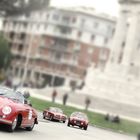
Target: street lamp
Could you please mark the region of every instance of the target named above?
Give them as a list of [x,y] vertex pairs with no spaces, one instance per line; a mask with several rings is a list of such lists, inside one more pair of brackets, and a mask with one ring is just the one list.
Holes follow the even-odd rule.
[[28,67],[29,62],[30,58],[31,51],[32,47],[32,43],[34,39],[34,37],[32,33],[30,39],[29,44],[29,48],[28,46],[27,53],[25,59],[24,69],[22,78],[21,83],[21,85],[24,85],[27,75]]

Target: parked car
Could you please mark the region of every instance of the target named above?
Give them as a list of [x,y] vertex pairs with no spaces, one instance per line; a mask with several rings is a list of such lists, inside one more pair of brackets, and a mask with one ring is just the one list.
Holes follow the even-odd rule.
[[60,108],[52,107],[49,108],[43,111],[43,118],[45,119],[49,119],[50,121],[55,120],[60,121],[64,123],[66,122],[67,117]]
[[15,129],[20,127],[24,128],[29,131],[32,131],[34,127],[35,124],[38,124],[37,115],[37,114],[36,110],[29,105],[28,105],[26,100],[23,95],[19,92],[16,92],[10,89],[6,88],[0,87],[0,124],[3,124],[7,126],[8,127],[6,127],[9,132],[13,132]]
[[88,118],[87,115],[81,112],[74,112],[74,114],[73,112],[68,120],[68,122],[67,126],[71,126],[69,125],[75,126],[79,126],[80,128],[84,128],[84,130],[87,130],[89,121],[88,122]]

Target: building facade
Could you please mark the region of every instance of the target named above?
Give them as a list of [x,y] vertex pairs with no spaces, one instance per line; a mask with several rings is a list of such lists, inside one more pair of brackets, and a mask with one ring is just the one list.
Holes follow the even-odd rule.
[[12,75],[21,78],[22,81],[31,81],[37,84],[45,85],[47,84],[52,86],[67,85],[75,81],[79,84],[84,80],[86,73],[87,69],[90,64],[94,63],[96,67],[104,69],[106,63],[108,59],[109,53],[109,45],[114,33],[116,23],[114,18],[101,14],[97,14],[94,10],[90,9],[84,9],[82,8],[76,9],[49,8],[45,10],[32,12],[29,17],[9,17],[4,19],[3,26],[3,32],[9,42],[13,56],[13,58],[10,69]]

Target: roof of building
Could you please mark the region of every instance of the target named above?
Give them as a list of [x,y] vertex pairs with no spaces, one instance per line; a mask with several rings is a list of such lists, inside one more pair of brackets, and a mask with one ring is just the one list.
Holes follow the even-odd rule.
[[64,7],[50,7],[50,9],[62,10],[70,12],[79,13],[90,16],[94,16],[98,18],[101,18],[105,20],[109,20],[113,22],[116,22],[117,18],[117,17],[112,16],[105,13],[99,13],[92,7],[68,7],[70,8],[66,7],[68,8]]

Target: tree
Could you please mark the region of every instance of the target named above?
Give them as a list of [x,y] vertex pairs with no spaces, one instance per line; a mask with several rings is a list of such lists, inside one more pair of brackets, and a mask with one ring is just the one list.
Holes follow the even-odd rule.
[[6,16],[20,15],[25,14],[29,14],[31,11],[40,9],[45,8],[49,5],[49,1],[51,0],[0,0],[0,14]]
[[2,72],[2,70],[6,70],[10,63],[11,57],[10,49],[7,41],[1,34],[0,36],[0,72]]

